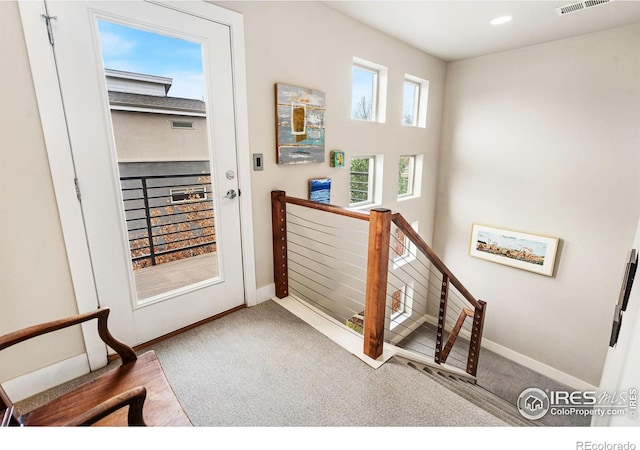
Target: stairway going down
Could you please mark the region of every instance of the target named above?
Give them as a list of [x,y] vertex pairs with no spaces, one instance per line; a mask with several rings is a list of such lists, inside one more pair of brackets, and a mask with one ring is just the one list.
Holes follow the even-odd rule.
[[439,370],[431,366],[427,366],[414,361],[404,360],[406,364],[422,373],[430,379],[438,383],[468,401],[498,418],[509,425],[517,427],[534,427],[545,426],[546,424],[540,421],[528,420],[521,415],[515,406],[475,383],[463,378],[457,377],[453,374]]

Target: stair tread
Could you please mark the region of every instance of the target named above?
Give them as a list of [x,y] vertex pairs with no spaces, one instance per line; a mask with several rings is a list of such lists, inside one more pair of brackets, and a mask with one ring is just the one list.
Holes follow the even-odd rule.
[[512,426],[523,426],[530,427],[543,426],[544,424],[534,421],[528,420],[521,416],[516,407],[505,400],[492,393],[481,386],[456,377],[453,375],[446,375],[436,369],[425,366],[421,371],[413,362],[406,362],[411,366],[448,389],[488,412]]

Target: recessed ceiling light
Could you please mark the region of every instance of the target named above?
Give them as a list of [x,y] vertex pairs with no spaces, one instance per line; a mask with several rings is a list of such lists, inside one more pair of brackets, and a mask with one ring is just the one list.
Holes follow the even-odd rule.
[[502,17],[498,17],[490,21],[490,24],[493,25],[499,25],[504,24],[512,20],[512,16],[500,16]]

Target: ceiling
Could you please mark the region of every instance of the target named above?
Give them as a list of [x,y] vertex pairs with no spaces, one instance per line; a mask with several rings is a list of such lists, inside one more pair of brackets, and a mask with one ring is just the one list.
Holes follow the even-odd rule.
[[[472,1],[450,0],[379,1],[334,1],[321,2],[329,7],[446,61],[453,61],[542,43],[640,22],[640,0],[614,0],[563,15],[558,14],[556,8],[583,2],[570,0],[566,1],[545,0],[533,1],[490,1],[478,0]],[[511,21],[502,25],[489,25],[490,20],[505,15],[514,17]]]

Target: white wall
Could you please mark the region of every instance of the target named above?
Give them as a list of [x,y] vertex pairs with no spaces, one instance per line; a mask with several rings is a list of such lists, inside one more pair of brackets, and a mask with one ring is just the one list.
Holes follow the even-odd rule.
[[[289,196],[308,198],[308,179],[318,177],[332,177],[331,203],[347,207],[349,169],[329,167],[329,151],[338,149],[345,152],[347,158],[356,155],[384,154],[384,184],[383,205],[395,211],[400,211],[410,222],[419,221],[419,230],[427,242],[431,242],[435,197],[437,166],[445,69],[445,63],[315,2],[215,2],[219,5],[243,13],[245,30],[250,142],[252,153],[264,153],[264,171],[252,173],[252,188],[257,286],[264,287],[273,284],[270,191],[276,189],[285,190]],[[275,134],[275,108],[274,83],[285,83],[325,91],[326,97],[326,163],[300,166],[276,165]],[[386,123],[382,124],[351,120],[351,70],[354,56],[388,67],[388,94]],[[403,81],[405,72],[430,81],[428,123],[426,129],[401,126]],[[398,157],[407,154],[424,154],[422,194],[418,199],[396,202]]]
[[[598,385],[607,348],[612,316],[625,264],[639,215],[640,190],[638,180],[640,133],[640,24],[599,33],[458,62],[448,65],[434,244],[436,250],[474,295],[488,302],[484,338],[593,385]],[[562,243],[554,277],[547,277],[472,258],[468,254],[472,222],[560,237]]]
[[[0,335],[34,324],[75,314],[77,310],[50,173],[21,25],[17,4],[13,2],[0,2],[0,61],[11,61],[0,70],[0,83],[3,101],[0,110],[0,205],[2,209],[0,216]],[[82,353],[85,348],[78,328],[55,333],[46,339],[38,339],[1,351],[0,381],[5,381],[47,365]]]

